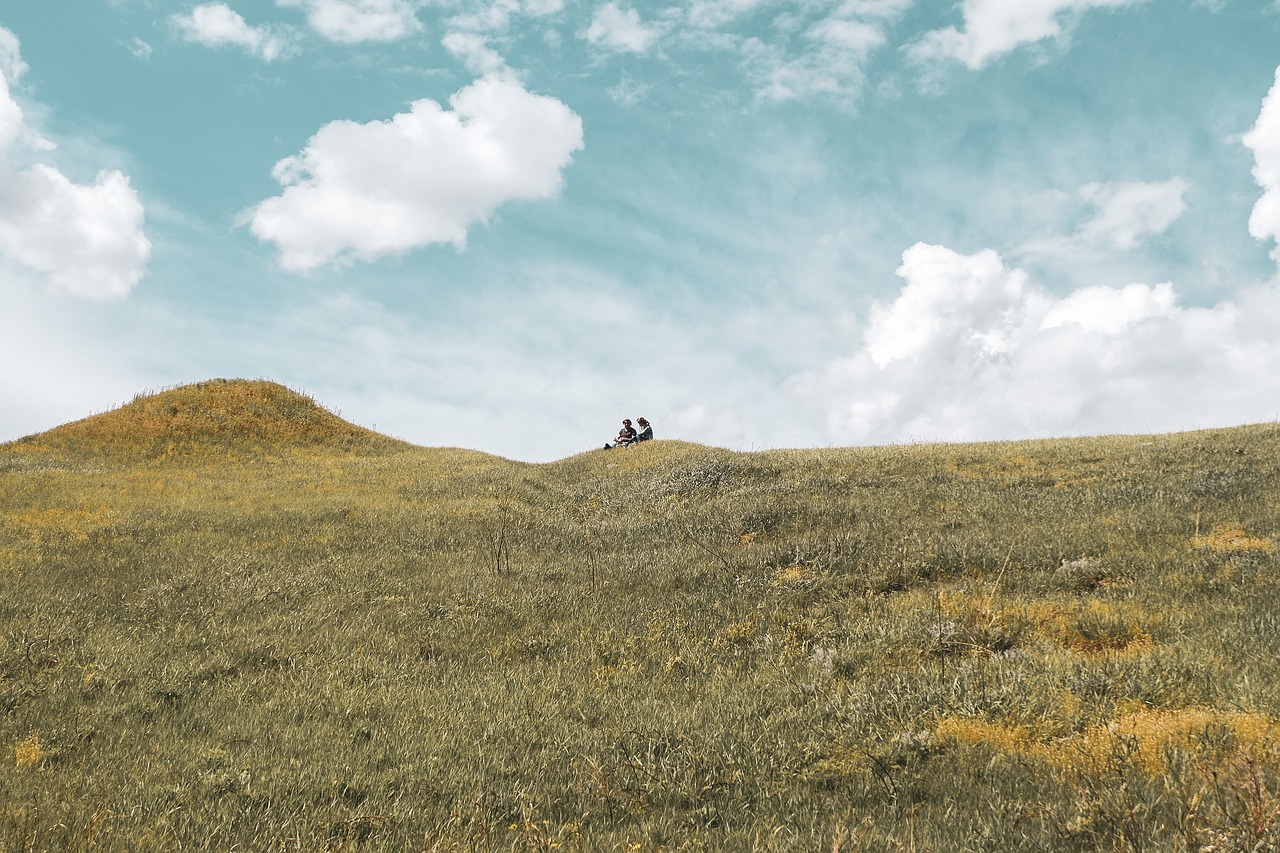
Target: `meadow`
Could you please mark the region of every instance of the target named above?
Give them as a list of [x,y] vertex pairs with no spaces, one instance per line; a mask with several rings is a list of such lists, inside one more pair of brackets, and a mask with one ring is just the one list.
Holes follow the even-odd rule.
[[416,447],[352,426],[300,394],[267,382],[215,381],[142,396],[122,408],[0,447],[0,850],[262,850],[1259,851],[1280,849],[1280,424],[1165,435],[740,453],[666,440],[534,466],[465,450]]

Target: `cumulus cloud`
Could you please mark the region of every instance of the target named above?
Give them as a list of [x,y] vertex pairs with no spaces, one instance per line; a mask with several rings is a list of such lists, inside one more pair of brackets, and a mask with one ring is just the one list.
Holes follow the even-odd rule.
[[562,183],[562,172],[583,144],[581,119],[561,101],[527,91],[519,81],[502,74],[489,74],[452,95],[449,110],[432,100],[419,100],[390,120],[364,123],[337,120],[319,129],[301,153],[277,162],[273,174],[285,189],[281,195],[263,201],[245,215],[256,237],[276,244],[285,269],[302,270],[353,259],[369,260],[434,243],[464,244],[469,226],[484,221],[504,201],[554,197]]
[[[1242,139],[1244,145],[1253,151],[1255,163],[1252,173],[1256,182],[1263,189],[1263,195],[1255,204],[1249,220],[1249,230],[1252,236],[1260,241],[1271,240],[1280,241],[1280,68],[1276,69],[1275,82],[1263,101],[1260,113],[1254,126]],[[1272,257],[1280,263],[1280,247],[1272,250]]]
[[414,4],[408,0],[276,0],[279,6],[303,9],[313,30],[325,38],[338,43],[354,43],[372,41],[386,42],[399,40],[421,29],[421,23],[417,18]]
[[962,8],[964,22],[963,29],[950,27],[929,32],[911,47],[909,52],[916,58],[924,61],[955,59],[976,70],[992,60],[1023,45],[1063,36],[1070,20],[1090,9],[1126,6],[1143,0],[964,0]]
[[8,161],[32,157],[52,150],[54,146],[29,127],[10,87],[27,68],[21,59],[17,37],[0,27],[0,135],[0,156],[0,174],[0,254],[37,274],[54,290],[92,299],[108,299],[126,295],[142,277],[150,254],[150,244],[143,233],[143,209],[126,176],[114,170],[100,172],[93,184],[76,184],[51,165],[38,162],[23,170],[10,166]]
[[583,35],[587,41],[599,47],[618,52],[647,53],[661,35],[661,28],[655,25],[645,25],[635,9],[623,9],[615,2],[610,2],[596,9],[590,24]]
[[104,299],[125,296],[141,277],[150,253],[150,243],[142,233],[143,209],[127,179],[120,171],[100,171],[94,184],[79,186],[48,165],[38,164],[0,183],[0,251],[45,276],[55,290],[89,298]]
[[293,48],[285,38],[274,33],[267,27],[256,27],[249,25],[241,15],[222,2],[200,4],[184,14],[173,14],[169,19],[179,34],[187,41],[211,47],[236,46],[267,62],[285,58],[292,53]]
[[1280,294],[1273,287],[1243,292],[1236,300],[1207,308],[1181,307],[1171,284],[1084,288],[1060,299],[1033,284],[1022,270],[1007,267],[993,250],[966,255],[941,246],[918,244],[905,252],[898,272],[905,282],[894,301],[875,305],[852,354],[793,379],[792,389],[824,412],[832,441],[868,443],[923,439],[978,440],[1117,431],[1165,430],[1265,420],[1280,389],[1280,347],[1269,320],[1280,308]]

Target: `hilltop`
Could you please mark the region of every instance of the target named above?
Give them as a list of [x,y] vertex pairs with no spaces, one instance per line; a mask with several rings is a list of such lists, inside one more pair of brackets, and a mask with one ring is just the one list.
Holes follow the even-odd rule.
[[408,445],[348,422],[319,405],[314,399],[276,383],[262,380],[214,379],[136,397],[130,404],[18,440],[15,444],[29,450],[43,449],[126,456],[179,456],[220,451],[274,453],[300,449],[378,451]]

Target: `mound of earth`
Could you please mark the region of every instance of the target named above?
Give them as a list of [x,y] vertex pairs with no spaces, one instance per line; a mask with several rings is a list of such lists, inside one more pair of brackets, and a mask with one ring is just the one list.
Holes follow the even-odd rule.
[[121,408],[80,420],[20,441],[34,447],[163,456],[214,451],[280,452],[292,449],[377,449],[403,445],[393,439],[355,425],[326,410],[309,397],[270,381],[216,379],[138,397]]

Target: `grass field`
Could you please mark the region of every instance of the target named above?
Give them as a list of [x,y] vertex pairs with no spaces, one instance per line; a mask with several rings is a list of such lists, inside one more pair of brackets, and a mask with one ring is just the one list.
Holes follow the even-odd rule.
[[121,409],[0,447],[0,850],[886,850],[1255,851],[1280,849],[1280,427],[1271,424],[1183,434],[1004,443],[735,453],[668,440],[532,466],[470,451],[413,447],[349,425],[302,396],[266,382],[215,381],[141,397]]

